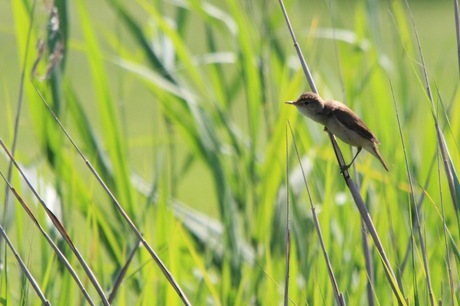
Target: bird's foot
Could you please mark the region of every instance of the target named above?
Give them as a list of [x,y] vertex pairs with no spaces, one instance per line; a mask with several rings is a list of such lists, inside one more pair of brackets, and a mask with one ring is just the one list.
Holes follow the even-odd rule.
[[341,169],[340,173],[343,174],[344,174],[345,171],[349,171],[347,170],[349,169],[351,165],[344,165],[346,166],[342,166]]

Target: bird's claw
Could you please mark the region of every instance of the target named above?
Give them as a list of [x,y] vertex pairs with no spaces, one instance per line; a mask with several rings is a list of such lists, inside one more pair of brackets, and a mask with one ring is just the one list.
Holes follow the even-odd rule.
[[348,170],[350,168],[351,164],[349,165],[345,165],[341,167],[341,172],[340,170],[341,174],[345,174],[343,173]]

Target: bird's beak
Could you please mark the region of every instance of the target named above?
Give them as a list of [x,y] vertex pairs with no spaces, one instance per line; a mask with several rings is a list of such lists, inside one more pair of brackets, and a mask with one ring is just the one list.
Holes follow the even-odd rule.
[[295,103],[295,101],[286,101],[285,104],[287,104],[294,105]]

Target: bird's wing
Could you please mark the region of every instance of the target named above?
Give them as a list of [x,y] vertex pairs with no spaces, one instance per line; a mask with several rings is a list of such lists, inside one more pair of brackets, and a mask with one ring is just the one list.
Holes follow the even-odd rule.
[[349,129],[355,131],[362,136],[374,142],[379,143],[376,137],[361,119],[352,111],[345,105],[339,102],[339,103],[335,102],[335,104],[331,111],[330,116],[334,116],[337,121],[344,126]]

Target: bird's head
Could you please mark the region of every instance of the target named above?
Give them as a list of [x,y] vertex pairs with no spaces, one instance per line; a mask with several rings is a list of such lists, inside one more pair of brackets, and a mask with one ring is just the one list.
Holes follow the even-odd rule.
[[313,119],[317,119],[315,117],[323,111],[324,106],[324,102],[321,97],[317,94],[312,92],[303,93],[296,101],[288,101],[284,103],[296,106],[299,111],[304,115]]

